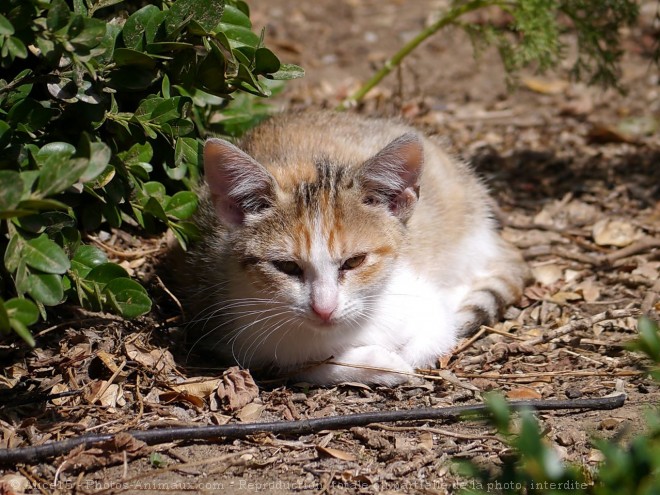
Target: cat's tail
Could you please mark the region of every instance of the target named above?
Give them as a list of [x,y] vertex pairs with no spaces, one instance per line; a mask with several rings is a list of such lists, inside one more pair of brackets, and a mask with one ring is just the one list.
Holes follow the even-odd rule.
[[499,239],[499,255],[488,263],[485,273],[474,281],[470,291],[461,303],[457,315],[458,335],[464,337],[472,334],[482,325],[491,325],[500,319],[506,308],[520,299],[523,289],[531,280],[531,272],[518,251],[504,240]]

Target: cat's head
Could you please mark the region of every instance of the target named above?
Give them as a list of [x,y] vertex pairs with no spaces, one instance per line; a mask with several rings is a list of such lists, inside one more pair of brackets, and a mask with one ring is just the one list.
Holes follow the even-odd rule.
[[[350,165],[334,163],[330,157],[310,157],[308,163],[288,163],[283,167],[266,167],[232,144],[219,139],[208,139],[204,151],[205,175],[217,217],[227,230],[236,272],[231,277],[245,285],[247,294],[253,291],[271,298],[285,311],[312,326],[329,329],[339,326],[349,326],[370,315],[406,241],[406,224],[413,212],[419,196],[419,184],[424,156],[422,142],[415,134],[403,134],[363,163]],[[300,167],[313,171],[307,180],[290,180]]]

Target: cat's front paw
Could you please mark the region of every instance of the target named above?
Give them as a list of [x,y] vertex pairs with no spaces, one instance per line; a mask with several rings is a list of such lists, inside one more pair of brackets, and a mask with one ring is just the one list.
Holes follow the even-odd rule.
[[355,382],[388,386],[393,386],[407,382],[414,378],[414,368],[397,354],[380,346],[361,346],[346,351],[336,356],[329,362],[314,367],[300,374],[300,378],[311,383],[326,385],[347,382]]

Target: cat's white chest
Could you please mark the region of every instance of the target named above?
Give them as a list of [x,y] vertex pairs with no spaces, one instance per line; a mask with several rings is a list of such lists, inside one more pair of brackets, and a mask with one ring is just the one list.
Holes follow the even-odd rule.
[[364,340],[364,344],[375,343],[398,354],[413,367],[429,366],[433,364],[438,357],[449,352],[455,343],[457,330],[455,320],[456,309],[469,290],[468,286],[454,286],[450,290],[441,288],[407,265],[403,265],[395,269],[379,301],[370,321],[362,331],[360,340]]

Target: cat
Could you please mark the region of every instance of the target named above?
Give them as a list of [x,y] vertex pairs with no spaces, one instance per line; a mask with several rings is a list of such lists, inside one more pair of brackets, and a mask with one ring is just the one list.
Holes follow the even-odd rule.
[[505,308],[519,298],[529,272],[519,253],[499,237],[493,217],[493,203],[485,187],[468,166],[449,157],[440,146],[414,129],[396,121],[322,111],[308,111],[274,116],[248,133],[237,146],[218,138],[208,139],[203,151],[205,182],[200,189],[200,205],[195,220],[202,236],[181,259],[178,278],[186,295],[183,299],[190,314],[194,346],[242,367],[270,367],[309,383],[329,385],[347,381],[390,386],[407,381],[416,368],[434,366],[438,358],[451,352],[458,338],[482,324],[494,322]]

